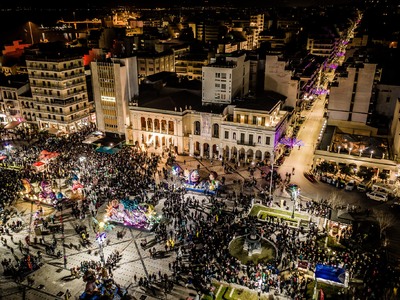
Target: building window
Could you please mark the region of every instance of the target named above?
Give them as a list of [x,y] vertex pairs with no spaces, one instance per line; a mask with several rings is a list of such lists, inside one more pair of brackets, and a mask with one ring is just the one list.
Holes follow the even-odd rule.
[[257,125],[257,117],[255,116],[253,116],[253,125]]
[[227,131],[225,131],[225,139],[229,139],[229,132]]
[[390,97],[389,95],[386,99],[386,103],[389,103],[390,101]]
[[249,120],[249,116],[247,115],[245,115],[244,118],[244,123],[247,124],[248,124]]
[[239,123],[240,123],[240,116],[241,118],[240,114],[237,114],[237,118],[236,122]]
[[236,133],[233,133],[233,140],[236,140]]
[[258,136],[258,143],[261,144],[261,136]]
[[199,121],[195,121],[194,124],[194,133],[195,135],[199,135],[201,134],[201,130],[200,123]]
[[266,138],[266,145],[270,145],[270,138],[268,135]]
[[218,138],[219,138],[219,125],[217,124],[213,124],[213,137]]
[[249,145],[252,145],[253,143],[253,135],[251,134],[249,134]]

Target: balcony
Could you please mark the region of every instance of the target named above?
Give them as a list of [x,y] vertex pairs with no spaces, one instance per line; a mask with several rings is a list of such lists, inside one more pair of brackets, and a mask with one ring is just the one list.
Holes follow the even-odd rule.
[[81,82],[69,83],[68,83],[65,85],[59,86],[61,85],[51,85],[49,86],[42,83],[38,84],[40,83],[33,84],[35,83],[31,83],[31,86],[48,90],[51,89],[61,90],[65,90],[70,88],[74,88],[79,86],[86,85],[86,82],[82,81]]
[[61,77],[58,77],[50,75],[46,76],[47,75],[37,74],[36,73],[34,74],[30,73],[29,78],[36,79],[50,80],[59,81],[63,81],[70,80],[74,78],[83,77],[85,77],[85,73],[81,72],[83,73],[80,73],[72,75],[65,74]]
[[247,141],[239,140],[237,140],[237,143],[238,145],[251,146],[253,147],[256,146],[256,143]]
[[51,94],[38,91],[32,90],[32,95],[35,96],[40,96],[47,97],[55,99],[59,99],[63,100],[79,95],[83,93],[87,93],[87,90],[83,89],[82,90],[70,92],[68,94],[64,95],[53,95]]

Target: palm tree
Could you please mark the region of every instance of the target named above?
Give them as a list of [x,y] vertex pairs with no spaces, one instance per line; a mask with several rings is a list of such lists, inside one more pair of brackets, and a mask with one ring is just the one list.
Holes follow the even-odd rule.
[[330,168],[331,164],[329,162],[325,161],[323,161],[319,166],[320,170],[325,173],[330,171]]
[[346,165],[342,167],[340,171],[341,171],[341,173],[345,175],[345,178],[344,179],[346,180],[348,175],[349,177],[353,172],[351,167],[347,165]]

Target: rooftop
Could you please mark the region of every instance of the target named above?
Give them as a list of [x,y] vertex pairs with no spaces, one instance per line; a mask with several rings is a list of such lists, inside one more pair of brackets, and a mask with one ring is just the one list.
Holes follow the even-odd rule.
[[238,100],[235,100],[234,104],[235,104],[237,108],[238,108],[261,111],[265,111],[269,112],[274,109],[279,102],[283,102],[285,101],[287,97],[278,93],[271,91],[266,91],[264,94],[259,96],[246,98]]

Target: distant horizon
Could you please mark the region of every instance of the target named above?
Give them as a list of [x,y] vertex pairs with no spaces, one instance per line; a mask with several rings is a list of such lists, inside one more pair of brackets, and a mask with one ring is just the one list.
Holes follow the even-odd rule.
[[0,9],[23,7],[55,9],[91,8],[111,8],[121,6],[128,6],[144,8],[164,7],[162,8],[178,6],[178,7],[217,6],[249,8],[268,7],[276,6],[283,7],[323,6],[328,5],[339,5],[348,4],[353,6],[357,0],[350,4],[348,0],[269,0],[260,2],[259,0],[249,0],[245,1],[231,0],[203,0],[199,1],[193,0],[172,0],[168,1],[156,0],[137,1],[129,0],[116,0],[112,1],[108,0],[94,0],[78,1],[74,0],[70,1],[54,1],[49,3],[48,0],[38,0],[34,1],[26,0],[17,0],[13,1],[0,3]]

